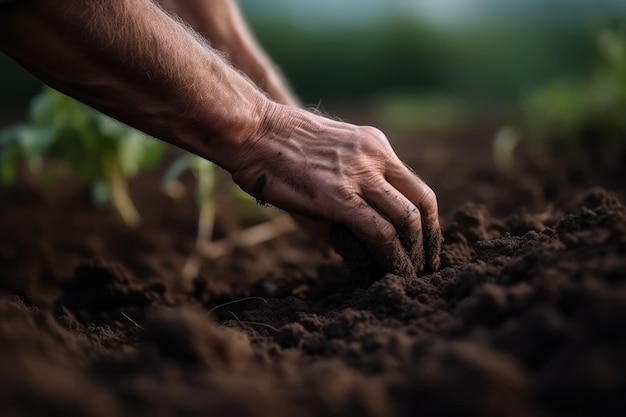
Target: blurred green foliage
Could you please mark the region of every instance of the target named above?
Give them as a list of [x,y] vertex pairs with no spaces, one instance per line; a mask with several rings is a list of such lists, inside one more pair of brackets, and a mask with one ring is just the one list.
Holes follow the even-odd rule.
[[189,154],[185,154],[177,159],[170,167],[166,173],[163,180],[163,186],[166,191],[173,185],[184,172],[189,171],[194,175],[197,184],[196,191],[196,202],[198,207],[199,219],[197,235],[197,241],[199,245],[212,239],[215,217],[216,203],[214,194],[216,185],[216,166],[211,162],[202,158]]
[[593,44],[588,28],[579,22],[547,20],[493,23],[467,27],[439,28],[415,20],[398,17],[373,24],[323,32],[304,29],[280,20],[255,23],[255,33],[306,103],[316,103],[321,99],[346,101],[392,94],[452,94],[456,96],[487,98],[504,101],[517,100],[531,90],[556,78],[574,78],[584,76],[593,53]]
[[476,116],[478,105],[471,106],[461,99],[447,95],[412,95],[392,94],[373,98],[369,107],[377,116],[380,121],[386,126],[391,126],[395,129],[412,134],[418,132],[422,133],[426,132],[430,134],[439,133],[445,133],[455,128],[471,121],[471,118]]
[[54,172],[69,171],[76,177],[91,185],[95,201],[101,203],[110,201],[126,222],[130,225],[138,224],[139,216],[130,199],[127,186],[127,179],[155,165],[160,161],[164,148],[163,144],[134,129],[120,123],[50,88],[47,87],[30,102],[29,122],[4,129],[0,134],[0,180],[9,183],[14,182],[21,160],[25,160],[31,170],[37,170],[42,167],[43,156],[51,156],[55,161]]
[[596,37],[596,54],[594,65],[587,78],[581,81],[561,82],[550,84],[530,95],[524,102],[524,111],[528,138],[534,143],[552,150],[562,150],[576,147],[588,152],[596,153],[598,157],[619,156],[621,150],[626,149],[626,26],[616,23],[601,30]]
[[[582,77],[588,69],[593,53],[593,41],[589,35],[590,27],[579,20],[560,19],[558,15],[546,19],[494,20],[469,26],[440,26],[410,17],[398,16],[357,25],[319,29],[304,27],[284,19],[262,19],[250,21],[261,43],[283,71],[305,104],[315,104],[322,100],[326,102],[359,100],[393,94],[451,94],[457,96],[487,98],[503,101],[516,101],[535,88],[555,79]],[[5,57],[0,58],[0,107],[22,105],[33,92],[36,84]]]

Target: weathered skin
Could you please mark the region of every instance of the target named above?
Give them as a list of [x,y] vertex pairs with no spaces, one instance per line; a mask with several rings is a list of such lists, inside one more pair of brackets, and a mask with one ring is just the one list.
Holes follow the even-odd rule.
[[176,15],[209,41],[210,45],[221,52],[234,67],[244,72],[255,84],[266,92],[271,99],[279,103],[295,106],[299,104],[297,99],[286,84],[276,68],[260,47],[250,32],[235,2],[231,0],[157,0],[162,7],[172,14]]
[[[398,159],[384,134],[376,128],[343,123],[312,114],[297,107],[295,99],[249,33],[234,3],[228,0],[162,0],[161,8],[149,0],[24,0],[0,10],[0,49],[51,86],[105,113],[154,136],[212,161],[229,171],[241,188],[260,199],[295,214],[304,223],[320,231],[328,230],[327,224],[342,224],[364,243],[383,270],[407,276],[415,276],[438,267],[440,234],[436,197],[432,190]],[[186,20],[215,47],[210,46],[196,33],[184,26],[174,15]]]

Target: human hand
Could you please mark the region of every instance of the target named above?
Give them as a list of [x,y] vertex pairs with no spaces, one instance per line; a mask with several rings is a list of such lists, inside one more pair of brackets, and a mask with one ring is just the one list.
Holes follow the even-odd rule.
[[231,171],[233,178],[245,191],[262,200],[293,213],[333,224],[345,225],[355,236],[363,242],[384,271],[404,276],[413,277],[438,268],[441,237],[436,197],[433,191],[409,168],[398,159],[384,134],[376,128],[357,126],[331,120],[294,108],[271,103],[258,132],[245,141],[237,152],[237,162]]
[[[27,7],[19,3],[8,13],[0,14],[2,31],[0,49],[57,89],[132,126],[205,158],[228,170],[244,190],[259,198],[293,213],[345,226],[365,244],[384,270],[411,277],[437,267],[439,232],[436,201],[433,192],[398,160],[384,135],[376,129],[337,122],[270,101],[249,81],[148,0],[129,2],[123,0],[95,2],[72,1],[72,6],[40,0]],[[41,36],[51,39],[44,51],[39,47]],[[20,39],[18,45],[9,39]]]

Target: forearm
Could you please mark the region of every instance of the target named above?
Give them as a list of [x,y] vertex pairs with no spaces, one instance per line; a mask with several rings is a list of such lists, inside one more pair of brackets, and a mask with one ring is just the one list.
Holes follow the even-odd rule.
[[70,0],[59,2],[44,0],[27,0],[0,13],[0,49],[51,86],[152,135],[212,160],[227,169],[241,143],[255,134],[269,106],[268,102],[252,83],[224,62],[220,56],[148,0]]
[[280,72],[260,46],[249,29],[234,0],[157,0],[168,12],[177,15],[208,40],[214,48],[220,50],[234,67],[244,72],[256,85],[262,89],[276,102],[289,105],[299,105],[298,101],[284,80]]

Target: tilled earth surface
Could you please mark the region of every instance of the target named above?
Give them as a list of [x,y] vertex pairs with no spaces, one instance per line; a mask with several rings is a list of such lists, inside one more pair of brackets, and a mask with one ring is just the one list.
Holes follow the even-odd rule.
[[562,416],[623,415],[626,410],[626,212],[621,193],[599,188],[566,187],[559,193],[538,187],[544,203],[519,207],[517,201],[527,201],[529,176],[495,181],[484,176],[475,181],[476,190],[494,189],[481,202],[460,204],[446,213],[441,271],[413,280],[387,274],[368,288],[353,288],[345,268],[318,255],[304,237],[296,233],[251,249],[240,249],[222,260],[205,263],[196,282],[183,283],[178,272],[193,242],[193,212],[178,209],[165,199],[144,203],[161,209],[138,231],[127,231],[111,213],[92,209],[81,192],[70,190],[59,196],[26,187],[0,190],[0,408],[2,415],[91,416],[499,416]]

